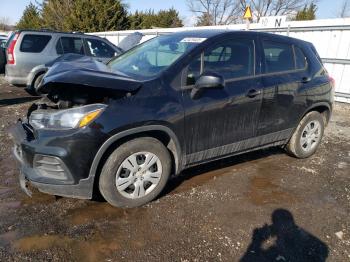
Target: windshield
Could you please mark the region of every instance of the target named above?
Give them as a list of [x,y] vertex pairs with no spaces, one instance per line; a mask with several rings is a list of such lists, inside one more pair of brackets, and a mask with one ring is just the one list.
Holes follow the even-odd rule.
[[143,79],[149,79],[155,76],[169,67],[183,55],[188,52],[200,43],[206,39],[204,38],[200,38],[186,37],[178,35],[168,35],[155,38],[142,44],[118,57],[110,61],[109,66],[112,72],[119,73],[132,77]]

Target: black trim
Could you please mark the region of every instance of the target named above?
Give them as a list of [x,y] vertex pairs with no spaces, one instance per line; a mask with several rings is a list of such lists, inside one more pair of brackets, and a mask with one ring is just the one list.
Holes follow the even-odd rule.
[[258,149],[261,147],[267,147],[276,144],[282,144],[286,143],[289,139],[293,131],[293,127],[285,130],[269,134],[251,138],[237,142],[218,147],[205,150],[187,155],[186,156],[186,165],[190,165],[196,163],[201,163],[204,161],[215,159],[219,157],[234,155],[240,153]]

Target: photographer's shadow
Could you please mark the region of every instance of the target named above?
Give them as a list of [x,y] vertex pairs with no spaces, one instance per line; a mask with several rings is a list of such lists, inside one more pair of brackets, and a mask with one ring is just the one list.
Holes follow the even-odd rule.
[[308,261],[321,262],[326,261],[329,252],[327,245],[316,237],[296,225],[292,215],[288,210],[282,209],[276,209],[272,215],[272,225],[266,225],[260,228],[256,228],[253,232],[252,241],[243,257],[239,260],[242,262],[253,262],[257,261],[261,262],[268,261],[286,261],[301,262]]

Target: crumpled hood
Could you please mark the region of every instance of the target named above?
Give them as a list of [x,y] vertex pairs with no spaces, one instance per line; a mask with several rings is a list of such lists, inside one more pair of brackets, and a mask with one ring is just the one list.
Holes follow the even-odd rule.
[[133,79],[122,75],[111,72],[108,66],[89,57],[77,55],[70,55],[72,54],[60,57],[58,62],[56,61],[51,67],[45,75],[37,91],[43,94],[49,93],[51,90],[65,88],[63,89],[76,88],[82,89],[81,91],[94,89],[105,90],[109,92],[113,91],[124,92],[133,92],[141,88],[142,82]]

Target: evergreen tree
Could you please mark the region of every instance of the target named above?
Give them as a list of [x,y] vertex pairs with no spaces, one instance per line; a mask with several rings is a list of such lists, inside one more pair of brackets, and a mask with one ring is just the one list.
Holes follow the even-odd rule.
[[309,6],[305,5],[303,9],[297,12],[296,16],[294,20],[298,21],[309,20],[313,20],[317,17],[316,16],[317,7],[315,3],[311,3]]
[[42,28],[42,21],[38,7],[34,5],[34,4],[30,2],[30,4],[26,7],[20,20],[17,24],[16,27],[16,29],[38,29]]
[[130,24],[130,28],[135,30],[140,29],[161,28],[182,27],[183,23],[179,16],[178,12],[173,8],[166,10],[161,10],[157,13],[150,9],[150,10],[143,12],[136,11],[135,13],[129,16]]

